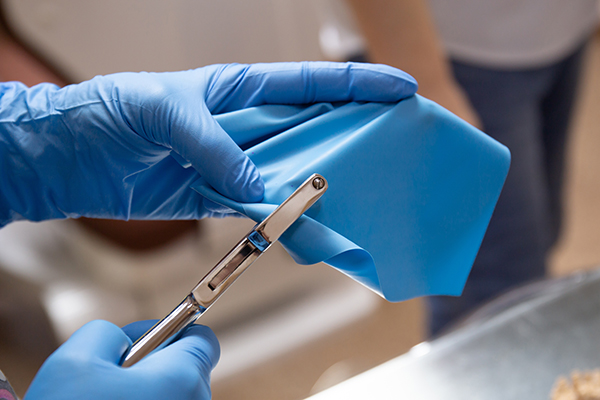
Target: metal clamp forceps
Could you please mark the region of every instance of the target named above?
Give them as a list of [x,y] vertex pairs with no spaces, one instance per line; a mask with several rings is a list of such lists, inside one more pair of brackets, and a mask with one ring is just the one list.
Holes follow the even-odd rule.
[[327,180],[318,174],[313,174],[277,208],[270,215],[257,225],[198,283],[181,303],[169,314],[155,325],[134,343],[122,362],[123,367],[132,366],[154,350],[164,347],[178,337],[178,333],[198,319],[252,263],[262,254],[310,207],[324,194],[328,187]]

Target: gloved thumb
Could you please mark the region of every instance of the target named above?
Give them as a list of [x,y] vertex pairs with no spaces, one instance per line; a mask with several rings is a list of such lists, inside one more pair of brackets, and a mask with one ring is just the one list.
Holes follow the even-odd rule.
[[127,336],[120,328],[109,322],[100,320],[96,320],[88,323],[77,331],[54,353],[63,357],[87,360],[100,359],[114,364],[118,364],[122,356],[131,344],[131,340]]
[[173,150],[186,160],[190,162],[203,178],[220,193],[234,200],[244,202],[257,202],[263,199],[264,191],[264,184],[257,169],[253,163],[226,132],[222,128],[212,116],[204,103],[197,103],[195,112],[189,112],[184,115],[179,113],[180,118],[175,117],[171,131],[171,143]]
[[[149,356],[147,362],[151,362],[152,359],[164,368],[173,370],[182,366],[186,368],[195,367],[200,376],[209,376],[211,371],[216,365],[220,356],[220,347],[217,339],[211,329],[205,326],[194,324],[186,328],[181,337],[156,353]],[[143,365],[146,360],[142,360],[138,365]],[[172,363],[176,365],[169,365]]]
[[132,342],[134,342],[138,339],[158,322],[158,320],[143,320],[141,321],[137,321],[129,324],[122,327],[123,332],[127,335]]

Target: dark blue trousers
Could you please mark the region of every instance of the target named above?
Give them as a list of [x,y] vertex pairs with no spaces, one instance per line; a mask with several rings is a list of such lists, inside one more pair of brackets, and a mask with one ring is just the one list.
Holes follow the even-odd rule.
[[547,67],[523,70],[496,70],[453,62],[452,66],[456,80],[462,86],[482,121],[483,131],[508,147],[512,155],[511,168],[504,188],[463,293],[460,297],[437,296],[428,298],[430,334],[436,335],[451,323],[484,302],[515,286],[544,277],[548,250],[557,241],[561,224],[561,201],[567,133],[579,79],[585,46],[581,46],[576,52],[563,60]]

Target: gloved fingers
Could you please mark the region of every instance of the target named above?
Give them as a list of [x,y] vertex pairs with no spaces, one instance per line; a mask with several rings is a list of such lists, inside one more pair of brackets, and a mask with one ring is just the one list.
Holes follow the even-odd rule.
[[73,357],[76,359],[101,359],[116,364],[120,361],[121,357],[131,344],[131,341],[125,333],[117,326],[107,321],[97,320],[88,323],[77,331],[59,348],[55,354],[59,354],[66,357]]
[[211,84],[207,91],[206,103],[211,112],[215,114],[263,104],[304,104],[318,102],[356,101],[395,102],[415,94],[418,86],[415,79],[403,71],[385,65],[360,63],[305,62],[295,63],[270,63],[246,65],[233,64],[220,66],[213,76]]
[[159,321],[157,320],[144,320],[142,321],[138,321],[131,323],[127,325],[122,328],[123,332],[129,337],[132,342],[134,342],[137,340],[153,326]]
[[210,212],[207,214],[207,218],[215,219],[234,218],[238,218],[240,219],[247,218],[246,216],[237,212],[228,213]]
[[188,161],[184,159],[177,153],[173,151],[171,151],[170,155],[184,168],[189,168],[191,165],[192,164]]
[[208,373],[215,367],[220,357],[220,346],[217,338],[213,332],[209,327],[201,325],[194,324],[186,328],[181,337],[175,342],[168,347],[172,347],[171,351],[184,351],[194,358],[197,367],[203,372]]
[[235,214],[241,215],[236,211],[228,207],[204,198],[203,201],[203,206],[207,211],[211,213],[211,217],[213,218],[218,214],[220,219],[220,217],[235,216]]
[[195,170],[213,187],[222,194],[237,201],[246,202],[257,202],[263,199],[264,191],[264,184],[257,169],[253,163],[216,121],[203,103],[195,103],[195,109],[184,113],[179,113],[179,117],[172,120],[171,133],[171,141],[173,149],[183,158],[190,161]]
[[190,187],[192,183],[198,179],[198,172],[193,168],[183,168],[174,157],[167,157],[136,176],[135,188],[131,197],[131,210],[130,219],[149,219],[158,220],[165,219],[166,214],[170,220],[185,220],[206,218],[208,214],[203,206],[203,197]]
[[143,369],[158,366],[172,372],[183,368],[189,372],[191,366],[202,376],[208,376],[219,360],[220,354],[220,347],[217,339],[211,329],[205,326],[193,324],[185,329],[182,335],[179,339],[157,352],[152,354],[135,365],[131,367]]

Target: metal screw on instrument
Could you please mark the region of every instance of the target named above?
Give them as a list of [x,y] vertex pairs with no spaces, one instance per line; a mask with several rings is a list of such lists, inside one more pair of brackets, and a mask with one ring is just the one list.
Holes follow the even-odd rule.
[[325,181],[322,178],[318,177],[314,179],[313,178],[312,184],[314,188],[318,190],[322,189],[325,185]]

